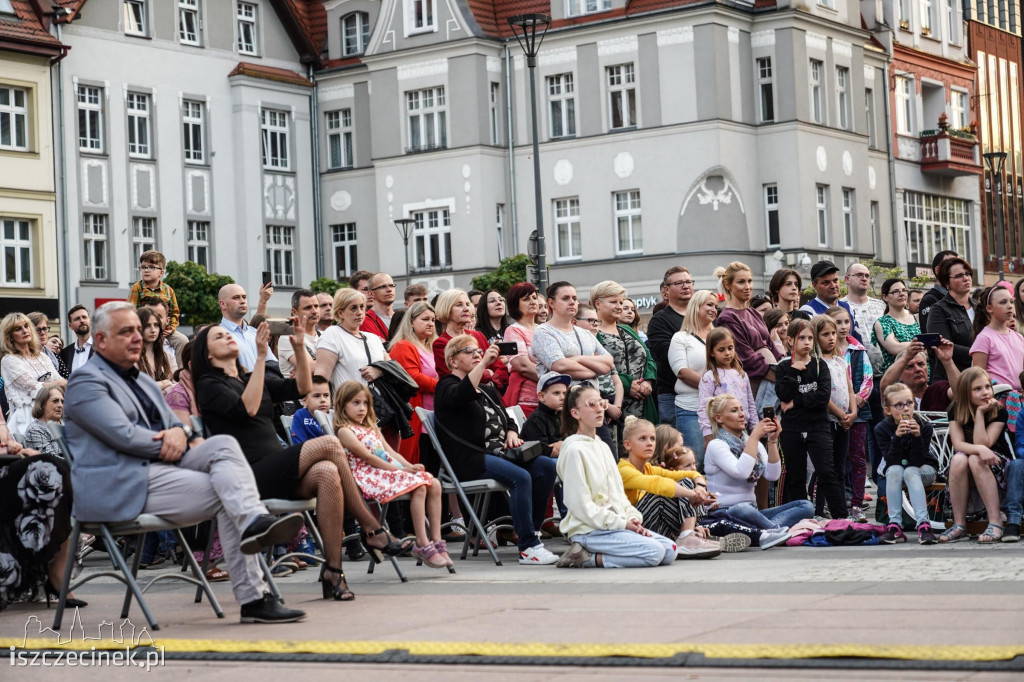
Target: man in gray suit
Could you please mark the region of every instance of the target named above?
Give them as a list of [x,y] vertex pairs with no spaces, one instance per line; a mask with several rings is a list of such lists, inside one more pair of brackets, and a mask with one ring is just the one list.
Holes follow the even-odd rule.
[[268,592],[255,555],[262,549],[291,541],[303,525],[299,514],[278,518],[269,515],[260,500],[252,472],[234,437],[221,435],[204,440],[176,418],[166,404],[155,381],[135,368],[142,349],[141,325],[133,304],[117,301],[103,304],[92,317],[95,354],[68,382],[65,410],[68,443],[73,456],[71,481],[76,492],[73,513],[79,521],[113,522],[130,520],[142,513],[154,514],[174,523],[192,525],[216,516],[235,598],[241,605],[241,622],[291,622],[305,617],[304,612],[286,608]]

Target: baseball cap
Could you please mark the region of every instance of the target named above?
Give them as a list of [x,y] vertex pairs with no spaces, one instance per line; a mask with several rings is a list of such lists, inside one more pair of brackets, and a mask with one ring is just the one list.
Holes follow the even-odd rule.
[[544,374],[539,378],[537,385],[537,391],[540,392],[545,390],[548,386],[559,383],[569,386],[572,382],[571,376],[552,371]]
[[810,272],[812,281],[820,277],[839,270],[839,269],[833,262],[826,260],[819,261],[813,265]]

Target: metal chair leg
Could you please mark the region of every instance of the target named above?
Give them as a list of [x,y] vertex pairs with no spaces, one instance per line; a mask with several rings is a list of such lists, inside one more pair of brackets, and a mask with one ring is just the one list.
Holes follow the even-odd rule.
[[224,618],[224,614],[206,578],[194,556],[180,528],[177,528],[175,532],[184,550],[184,558],[190,566],[197,580],[201,581],[201,586],[197,588],[205,592],[215,613],[218,618]]
[[[129,591],[133,594],[149,625],[155,631],[160,629],[159,625],[153,616],[148,607],[139,588],[134,576],[135,574],[131,572],[123,556],[119,553],[115,551],[112,556],[113,560],[124,577]],[[104,541],[109,543],[111,547],[115,545],[113,537],[106,525],[100,525],[99,529]],[[122,616],[122,618],[127,617],[127,611]]]
[[258,552],[256,555],[257,556],[260,567],[264,574],[270,591],[272,595],[283,603],[282,595],[277,587],[268,564],[263,554]]
[[[137,576],[141,558],[142,551],[148,532],[137,536],[136,549],[133,557],[132,557],[131,578],[134,583],[137,579]],[[131,602],[132,590],[126,589],[121,618],[128,617]]]
[[[210,557],[217,527],[217,521],[215,516],[210,522],[210,529],[200,568],[203,578],[205,579],[207,568],[212,565]],[[202,599],[203,589],[197,586],[195,598],[195,603],[201,603]]]
[[53,628],[56,632],[60,629],[67,596],[70,590],[70,585],[72,578],[72,573],[80,542],[81,528],[81,522],[74,520],[71,531],[71,543],[69,548],[57,604]]

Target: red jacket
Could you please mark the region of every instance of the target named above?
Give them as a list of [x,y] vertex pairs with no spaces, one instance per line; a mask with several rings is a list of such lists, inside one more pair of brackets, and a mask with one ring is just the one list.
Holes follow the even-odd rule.
[[383,340],[386,346],[389,339],[388,326],[372,308],[367,310],[365,318],[360,327],[360,331],[362,331],[375,334]]
[[[492,384],[500,394],[504,394],[509,382],[509,370],[499,356],[483,374],[482,382]],[[452,337],[446,330],[433,344],[435,366],[439,376],[448,375],[450,371],[445,361],[445,347]],[[476,339],[480,349],[485,351],[488,347],[487,340],[481,332],[468,329],[465,333],[472,335]]]

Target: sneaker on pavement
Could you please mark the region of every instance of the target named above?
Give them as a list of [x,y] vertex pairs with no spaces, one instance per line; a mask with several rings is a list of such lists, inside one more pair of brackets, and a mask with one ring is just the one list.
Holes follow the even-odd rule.
[[899,524],[894,523],[889,523],[885,531],[879,539],[880,544],[894,544],[898,542],[906,542],[906,537]]
[[723,553],[732,553],[744,551],[751,545],[751,541],[749,537],[742,533],[734,533],[718,538],[719,544]]
[[865,493],[862,499],[866,502],[869,502],[874,500],[873,496],[866,492]]
[[778,529],[763,530],[759,538],[759,545],[760,549],[765,550],[780,544],[791,538],[787,527],[783,527]]
[[853,507],[851,510],[851,518],[855,519],[856,522],[863,523],[867,523],[867,518],[860,507]]
[[917,530],[919,537],[919,543],[923,545],[930,545],[938,543],[938,539],[931,527],[929,523],[923,523],[918,526]]
[[303,525],[303,516],[297,512],[280,517],[276,517],[268,514],[261,515],[248,526],[242,534],[240,548],[243,554],[254,554],[277,545],[290,543],[299,532]]
[[1004,533],[1000,542],[1009,543],[1014,543],[1020,541],[1020,524],[1007,523],[1005,526]]
[[241,623],[284,623],[302,620],[306,614],[300,610],[286,608],[276,597],[266,592],[262,598],[242,605],[241,610]]
[[569,548],[557,560],[555,566],[561,568],[581,568],[591,557],[591,553],[584,548],[579,542],[573,542]]
[[676,540],[678,559],[703,559],[716,557],[723,552],[722,547],[718,542],[714,542],[701,539],[695,533],[691,533],[684,538]]
[[526,565],[549,565],[554,564],[559,560],[558,556],[546,549],[543,544],[539,544],[520,551],[519,556],[519,563]]

